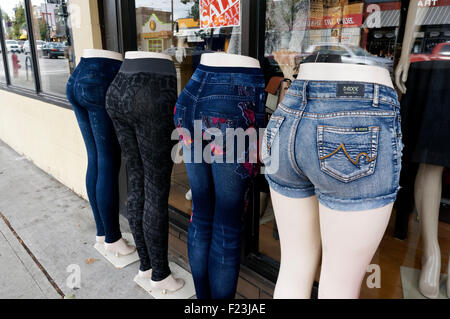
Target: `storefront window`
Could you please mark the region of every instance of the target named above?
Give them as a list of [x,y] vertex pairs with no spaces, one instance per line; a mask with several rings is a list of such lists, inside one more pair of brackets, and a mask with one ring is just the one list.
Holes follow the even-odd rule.
[[[202,3],[198,0],[136,0],[136,14],[138,50],[142,51],[159,52],[172,56],[177,70],[178,88],[179,94],[189,80],[200,62],[201,53],[220,51],[235,54],[241,54],[241,47],[240,43],[241,33],[239,23],[230,23],[230,27],[214,28],[207,24],[209,20],[204,20],[201,24],[200,9]],[[173,171],[171,192],[169,204],[189,215],[191,214],[191,202],[185,198],[190,188],[186,171],[183,164],[177,164]],[[239,10],[236,15],[239,16]]]
[[1,60],[0,63],[0,82],[2,83],[6,83],[6,79],[4,69],[3,60]]
[[297,73],[301,63],[308,62],[315,62],[339,61],[343,63],[374,65],[386,68],[393,73],[393,65],[394,47],[399,26],[400,6],[400,1],[327,0],[287,0],[283,1],[267,0],[266,22],[265,57],[273,68],[283,73],[286,78],[293,79]]
[[[410,242],[394,242],[393,237],[405,239],[408,226],[408,217],[414,208],[414,201],[424,194],[414,193],[432,173],[428,164],[433,164],[435,169],[440,166],[436,180],[436,189],[440,189],[440,177],[443,173],[442,198],[439,192],[434,198],[422,199],[421,208],[431,210],[432,202],[442,201],[440,209],[435,206],[435,216],[448,214],[448,197],[450,193],[449,163],[450,148],[442,149],[444,138],[449,134],[449,86],[447,80],[450,68],[450,0],[415,1],[417,11],[413,27],[406,26],[406,32],[400,36],[411,40],[411,47],[399,39],[402,24],[407,26],[406,17],[400,16],[403,9],[413,10],[407,2],[397,1],[379,0],[266,0],[264,71],[267,79],[277,75],[294,81],[303,63],[318,62],[348,63],[378,66],[389,70],[400,100],[401,124],[404,144],[400,183],[401,187],[387,232],[372,262],[380,266],[383,274],[388,270],[404,282],[410,280],[409,275],[420,263],[420,256],[414,253],[421,230],[418,225],[410,223]],[[278,233],[269,194],[262,191],[258,252],[280,262],[280,249]],[[403,298],[391,282],[377,290],[368,288],[363,284],[361,297],[376,297]],[[394,71],[399,64],[408,72],[407,81],[395,82]],[[385,257],[393,250],[405,255],[400,259],[395,256]],[[437,239],[434,233],[434,238],[422,233],[429,242]],[[406,49],[406,59],[402,62],[401,51]],[[405,298],[413,293],[404,289],[403,293]],[[423,267],[421,272],[426,272],[431,270]]]
[[[4,68],[3,51],[3,47],[1,42],[0,44],[0,83],[6,83],[6,77]],[[1,30],[4,29],[5,29],[5,24],[3,19],[1,19],[0,32],[0,41],[4,40],[3,39],[3,34],[1,34]],[[0,15],[1,13],[1,6],[0,8]]]
[[[73,58],[72,41],[68,21],[67,4],[66,0],[53,1],[45,0],[32,0],[31,3],[34,35],[36,43],[37,57],[39,65],[41,88],[43,92],[49,93],[61,96],[65,96],[65,90],[66,84],[73,68]],[[30,56],[29,40],[24,43],[26,56]]]
[[35,89],[32,61],[31,56],[26,54],[28,37],[28,27],[26,17],[26,13],[24,1],[18,0],[1,0],[0,5],[2,9],[2,13],[5,27],[4,29],[7,55],[11,84],[17,86],[29,89]]

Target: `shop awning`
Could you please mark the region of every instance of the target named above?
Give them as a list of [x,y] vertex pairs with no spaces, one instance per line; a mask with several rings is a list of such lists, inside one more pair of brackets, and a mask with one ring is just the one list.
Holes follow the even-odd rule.
[[[373,12],[366,18],[364,23],[363,26],[365,28],[375,28],[394,27],[399,26],[400,16],[400,10],[389,10],[385,11],[377,11]],[[377,15],[381,15],[379,17],[379,21],[376,20],[378,20]]]
[[416,25],[435,25],[450,24],[450,6],[438,6],[436,7],[422,8],[418,8],[418,11],[416,19]]
[[[416,25],[437,25],[450,24],[450,6],[437,6],[435,7],[430,7],[418,8],[418,12],[416,18]],[[400,19],[400,10],[389,10],[383,11],[373,12],[367,17],[363,25],[364,28],[373,28],[394,27],[398,27]],[[378,25],[377,21],[376,16],[378,13],[380,16]]]

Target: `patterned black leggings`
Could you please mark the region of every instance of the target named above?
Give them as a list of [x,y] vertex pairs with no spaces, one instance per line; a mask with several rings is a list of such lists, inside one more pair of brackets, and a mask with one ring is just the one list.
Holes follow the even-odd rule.
[[108,90],[107,99],[107,110],[113,122],[122,150],[126,159],[128,179],[127,217],[134,237],[141,263],[140,270],[145,271],[152,268],[152,280],[159,281],[169,276],[171,272],[168,265],[168,202],[173,164],[171,157],[171,150],[177,141],[171,141],[171,134],[174,128],[173,121],[173,112],[177,97],[177,83],[174,67],[171,74],[157,74],[149,72],[123,72],[127,70],[127,59],[122,69]]

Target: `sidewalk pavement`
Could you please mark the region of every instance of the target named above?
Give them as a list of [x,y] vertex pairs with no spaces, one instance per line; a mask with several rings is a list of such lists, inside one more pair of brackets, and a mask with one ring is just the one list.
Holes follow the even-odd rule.
[[[35,166],[24,157],[20,156],[0,140],[0,298],[74,298],[78,299],[93,298],[117,298],[121,299],[134,298],[151,298],[151,296],[133,282],[134,276],[138,273],[139,261],[120,270],[116,269],[99,254],[93,247],[96,231],[93,216],[88,202],[78,196],[69,189]],[[70,289],[66,282],[71,273],[66,270],[71,265],[78,265],[81,270],[81,289]],[[122,232],[130,232],[128,223],[122,215],[120,219]],[[180,266],[187,267],[181,262],[169,256],[170,261],[176,261]]]

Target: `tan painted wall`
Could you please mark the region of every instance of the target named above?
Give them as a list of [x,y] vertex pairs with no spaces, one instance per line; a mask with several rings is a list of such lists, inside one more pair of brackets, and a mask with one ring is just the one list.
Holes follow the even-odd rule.
[[102,42],[98,10],[98,4],[96,0],[70,0],[69,5],[70,5],[69,10],[71,14],[72,32],[74,40],[74,47],[77,61],[78,63],[84,49],[102,49]]
[[60,107],[0,90],[0,138],[19,153],[24,155],[40,168],[51,175],[86,199],[85,176],[87,161],[87,157],[81,134],[73,111]]
[[[83,197],[87,199],[85,184],[85,175],[87,163],[87,156],[83,140],[73,111],[57,106],[21,96],[16,94],[0,90],[0,139],[33,162],[40,168],[51,175]],[[102,45],[97,4],[97,0],[69,0],[75,53],[78,62],[82,54],[83,49],[90,48],[102,49]]]

